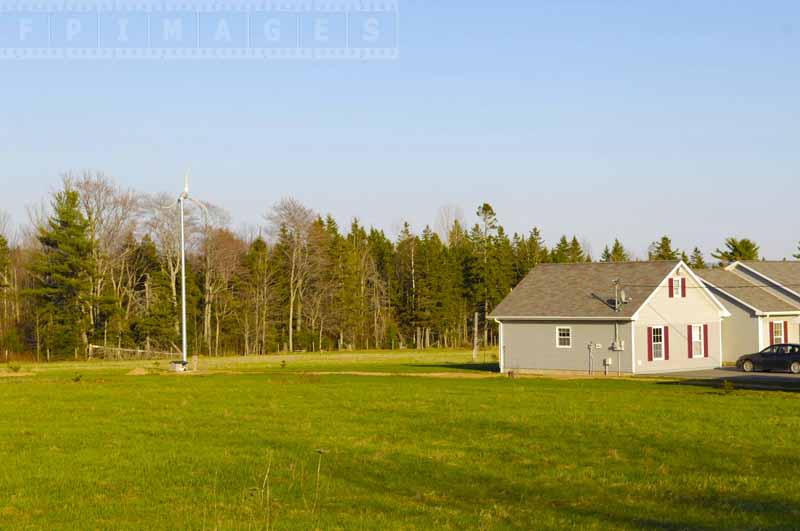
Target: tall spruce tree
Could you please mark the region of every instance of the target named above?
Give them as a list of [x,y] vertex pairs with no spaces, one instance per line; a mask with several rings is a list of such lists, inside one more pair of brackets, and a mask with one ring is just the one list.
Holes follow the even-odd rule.
[[666,261],[677,260],[681,257],[681,253],[679,250],[672,248],[672,240],[667,236],[663,236],[660,240],[652,243],[649,249],[649,261]]
[[690,267],[694,269],[707,269],[707,264],[703,254],[701,250],[697,247],[695,247],[690,258],[689,263]]
[[566,235],[562,235],[556,246],[552,250],[550,256],[550,261],[554,263],[565,263],[569,262],[570,248],[570,243]]
[[591,261],[589,254],[584,250],[577,237],[578,236],[574,236],[570,242],[567,253],[567,261],[571,263],[579,263]]
[[90,326],[89,313],[91,309],[91,275],[94,270],[92,245],[88,232],[88,223],[80,208],[80,198],[76,191],[67,187],[55,195],[52,205],[53,213],[44,226],[40,227],[37,237],[42,247],[34,258],[31,268],[35,283],[33,289],[29,292],[41,313],[44,323],[43,343],[53,356],[63,358],[76,355],[88,347]]
[[631,260],[630,254],[624,247],[618,239],[615,239],[611,249],[607,245],[604,249],[602,256],[601,261],[606,262],[627,262]]

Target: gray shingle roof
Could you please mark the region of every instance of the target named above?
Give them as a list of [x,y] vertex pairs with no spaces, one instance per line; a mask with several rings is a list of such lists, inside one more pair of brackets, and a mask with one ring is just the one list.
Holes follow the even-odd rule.
[[743,261],[741,264],[775,281],[780,283],[785,287],[797,293],[800,293],[800,261]]
[[800,308],[775,295],[760,285],[737,273],[721,269],[710,269],[696,272],[699,276],[707,282],[761,312],[771,312],[798,311]]
[[[626,319],[632,317],[654,290],[678,264],[678,261],[654,261],[650,262],[559,264],[541,264],[529,273],[523,280],[492,312],[491,317],[526,318],[536,318],[557,317]],[[632,303],[624,305],[619,313],[613,310],[614,286],[612,282],[618,278]]]

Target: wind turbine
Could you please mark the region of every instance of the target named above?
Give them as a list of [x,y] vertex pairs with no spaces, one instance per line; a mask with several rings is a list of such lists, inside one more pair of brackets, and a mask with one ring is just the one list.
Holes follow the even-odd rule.
[[186,247],[185,224],[185,205],[186,201],[190,201],[201,207],[204,212],[207,222],[208,211],[207,207],[201,202],[191,197],[189,193],[189,184],[190,170],[185,174],[184,181],[184,189],[178,198],[177,202],[180,212],[180,230],[181,264],[181,323],[182,345],[182,359],[180,363],[180,369],[185,370],[188,364],[187,318],[186,270]]

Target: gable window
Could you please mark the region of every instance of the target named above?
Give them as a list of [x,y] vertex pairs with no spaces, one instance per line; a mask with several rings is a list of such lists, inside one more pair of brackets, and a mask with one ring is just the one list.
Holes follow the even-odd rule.
[[669,298],[686,298],[686,279],[679,277],[669,279]]
[[664,331],[663,327],[654,327],[652,330],[652,351],[654,360],[664,360]]
[[557,327],[557,348],[572,348],[572,332],[570,327]]
[[705,356],[704,345],[705,347],[705,327],[701,325],[691,325],[691,340],[692,358],[701,358]]
[[786,343],[785,338],[784,322],[772,322],[772,329],[773,331],[772,336],[772,343],[773,345]]

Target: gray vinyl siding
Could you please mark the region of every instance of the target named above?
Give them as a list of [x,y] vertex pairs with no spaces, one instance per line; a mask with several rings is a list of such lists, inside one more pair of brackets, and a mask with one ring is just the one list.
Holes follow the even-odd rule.
[[[631,325],[628,321],[619,323],[619,337],[625,344],[625,351],[617,353],[610,350],[615,336],[614,322],[538,321],[507,321],[503,323],[504,371],[539,370],[589,371],[589,343],[602,344],[602,349],[594,353],[593,370],[603,371],[603,358],[612,358],[613,362],[612,372],[616,373],[620,363],[623,372],[631,372],[632,353],[631,348]],[[572,331],[572,348],[557,348],[557,331],[558,327],[569,327]]]
[[722,321],[723,362],[728,363],[734,362],[742,355],[759,351],[759,320],[753,311],[736,302],[720,291],[712,288],[711,290],[732,315]]

